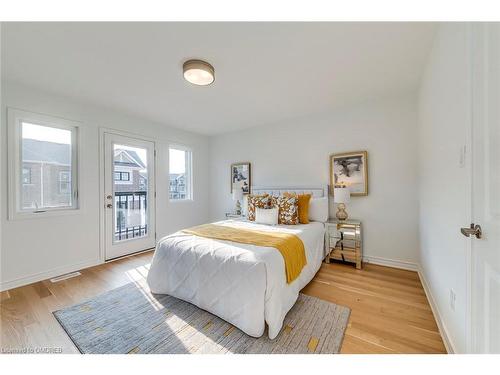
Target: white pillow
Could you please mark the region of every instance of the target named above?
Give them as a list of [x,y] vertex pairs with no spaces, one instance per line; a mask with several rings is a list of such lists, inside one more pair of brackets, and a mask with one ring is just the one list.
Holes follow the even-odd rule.
[[309,220],[313,221],[324,222],[328,221],[329,213],[328,204],[328,197],[321,198],[311,198],[309,205]]
[[278,208],[273,208],[267,209],[256,207],[255,210],[255,222],[258,223],[270,225],[277,225],[278,223]]

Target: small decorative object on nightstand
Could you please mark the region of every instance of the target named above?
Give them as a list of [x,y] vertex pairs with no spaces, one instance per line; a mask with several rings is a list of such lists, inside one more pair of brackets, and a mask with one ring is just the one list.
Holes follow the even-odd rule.
[[348,217],[347,211],[346,213],[345,208],[345,204],[350,202],[350,191],[348,187],[335,187],[334,190],[334,203],[337,203],[338,205],[337,209],[336,216],[338,220],[346,220]]
[[243,199],[243,193],[242,189],[233,189],[232,195],[232,199],[236,202],[235,211],[235,212],[237,215],[241,215],[241,206],[240,201],[244,200]]
[[354,220],[339,220],[331,219],[326,224],[325,244],[328,254],[326,258],[326,263],[330,263],[332,259],[338,260],[346,262],[355,263],[357,269],[361,269],[362,265],[362,239],[361,222]]

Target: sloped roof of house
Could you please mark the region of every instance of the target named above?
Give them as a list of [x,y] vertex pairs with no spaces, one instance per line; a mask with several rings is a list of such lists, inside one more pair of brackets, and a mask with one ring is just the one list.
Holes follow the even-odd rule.
[[[134,167],[142,168],[140,169],[146,168],[146,166],[142,161],[138,154],[134,151],[132,150],[120,149],[116,149],[115,152],[115,164],[118,165]],[[116,160],[117,156],[118,156],[121,155],[125,157],[123,158],[122,156],[122,160]]]
[[71,163],[71,145],[30,139],[24,139],[22,143],[22,159],[25,161],[29,161],[49,163],[69,166]]
[[180,174],[171,173],[170,175],[169,173],[169,177],[170,181],[177,180],[184,177],[185,175],[184,173]]

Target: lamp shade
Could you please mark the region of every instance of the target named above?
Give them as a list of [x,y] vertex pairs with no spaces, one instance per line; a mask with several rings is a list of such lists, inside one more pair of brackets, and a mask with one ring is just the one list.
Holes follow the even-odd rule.
[[350,192],[349,188],[334,188],[334,203],[341,203],[345,204],[350,202]]
[[243,199],[243,190],[240,188],[234,188],[232,194],[232,199],[235,201],[239,201]]

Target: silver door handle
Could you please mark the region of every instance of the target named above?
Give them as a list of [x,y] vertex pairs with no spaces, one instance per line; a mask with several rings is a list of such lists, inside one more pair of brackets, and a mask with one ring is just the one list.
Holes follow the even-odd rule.
[[482,237],[482,231],[481,226],[473,223],[471,223],[470,227],[466,228],[461,228],[461,232],[464,236],[469,237],[474,236],[479,239]]
[[105,206],[108,208],[112,208],[113,207],[111,203],[110,205],[109,203]]

